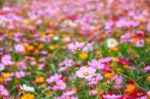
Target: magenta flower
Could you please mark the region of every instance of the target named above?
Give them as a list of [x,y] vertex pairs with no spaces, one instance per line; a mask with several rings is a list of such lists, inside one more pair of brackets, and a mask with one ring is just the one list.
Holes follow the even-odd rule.
[[80,78],[91,79],[89,78],[93,77],[96,71],[97,70],[91,67],[88,67],[84,66],[82,67],[76,72],[76,76],[78,76]]

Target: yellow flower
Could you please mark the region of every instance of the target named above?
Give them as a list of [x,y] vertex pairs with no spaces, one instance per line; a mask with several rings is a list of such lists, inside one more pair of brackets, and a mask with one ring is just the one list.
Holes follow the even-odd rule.
[[44,81],[44,77],[37,77],[36,80],[37,83],[43,83]]
[[28,46],[27,49],[29,51],[33,51],[34,49],[34,47],[32,46]]
[[48,36],[51,38],[55,37],[54,36],[54,34],[50,33]]
[[4,81],[3,77],[0,76],[0,83],[3,83],[3,79]]
[[88,58],[88,54],[86,53],[82,53],[78,56],[82,59],[87,59]]
[[53,45],[51,45],[50,44],[49,49],[53,51],[53,49],[54,51],[56,47]]
[[8,72],[6,73],[4,73],[2,74],[3,78],[9,78],[10,77],[10,73]]
[[109,49],[112,51],[118,51],[118,48],[117,47],[113,47]]
[[46,36],[46,33],[45,32],[41,32],[40,35],[41,39],[42,38]]
[[30,20],[28,19],[24,19],[24,23],[28,25],[29,23],[30,25]]
[[125,92],[128,94],[132,94],[135,90],[136,88],[135,84],[128,84],[126,90],[125,88]]
[[34,99],[35,98],[33,94],[27,93],[25,94],[22,96],[21,95],[21,99]]
[[38,47],[39,49],[43,49],[44,48],[44,44],[40,44]]
[[31,57],[31,60],[34,61],[35,61],[35,57]]

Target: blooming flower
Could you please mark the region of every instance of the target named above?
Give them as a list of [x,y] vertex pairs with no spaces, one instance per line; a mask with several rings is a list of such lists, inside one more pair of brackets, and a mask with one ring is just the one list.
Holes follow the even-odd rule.
[[82,67],[76,72],[76,76],[80,77],[78,78],[83,78],[87,79],[91,78],[95,73],[96,71],[97,70],[91,67],[88,67],[84,66]]

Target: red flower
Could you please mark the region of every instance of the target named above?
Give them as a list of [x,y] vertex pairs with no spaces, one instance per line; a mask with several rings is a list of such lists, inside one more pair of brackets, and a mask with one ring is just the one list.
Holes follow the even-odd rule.
[[118,64],[119,63],[125,65],[129,65],[129,63],[126,59],[122,58],[119,58]]
[[17,92],[18,91],[21,89],[20,85],[17,85],[16,88]]

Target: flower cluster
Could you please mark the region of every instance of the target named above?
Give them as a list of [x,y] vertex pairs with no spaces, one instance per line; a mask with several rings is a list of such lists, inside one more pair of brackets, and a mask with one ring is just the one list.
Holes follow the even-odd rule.
[[150,15],[149,0],[12,0],[0,0],[0,99],[150,99]]

